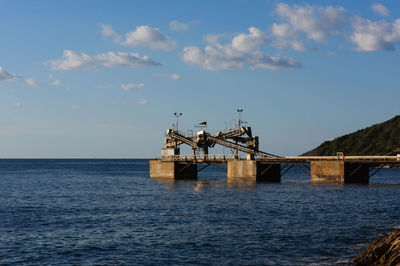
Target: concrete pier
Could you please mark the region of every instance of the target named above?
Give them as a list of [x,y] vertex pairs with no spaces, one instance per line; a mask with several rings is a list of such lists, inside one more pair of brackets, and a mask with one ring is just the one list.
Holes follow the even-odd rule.
[[227,175],[228,181],[239,181],[241,180],[246,181],[269,182],[281,182],[281,164],[274,164],[253,160],[232,160],[227,162]]
[[368,164],[352,163],[341,160],[333,160],[329,161],[310,161],[311,177],[311,183],[333,183],[340,184],[351,183],[355,183],[368,184],[369,180],[369,168]]
[[[162,178],[171,180],[178,179],[197,179],[198,172],[213,164],[227,173],[228,182],[244,181],[248,183],[265,182],[280,182],[282,178],[295,164],[307,174],[311,176],[311,183],[326,183],[337,184],[354,183],[367,184],[370,177],[375,175],[382,167],[400,167],[400,154],[396,156],[345,156],[341,151],[334,156],[279,156],[259,150],[259,141],[258,136],[253,136],[251,128],[241,124],[240,115],[241,109],[236,110],[240,113],[237,127],[219,131],[214,134],[208,133],[206,120],[199,125],[205,128],[194,134],[190,129],[185,133],[178,130],[177,124],[168,130],[159,159],[150,161],[150,178]],[[216,145],[220,145],[234,152],[228,154],[210,154],[209,150]],[[180,147],[183,143],[193,150],[193,154],[180,154]],[[246,161],[240,158],[244,153],[246,157]],[[227,164],[227,169],[218,165]],[[197,165],[204,165],[199,170]],[[180,114],[173,113],[178,118]]]
[[[177,179],[197,179],[198,169],[202,170],[209,165],[227,165],[227,169],[221,168],[227,172],[228,182],[233,182],[244,181],[248,183],[261,182],[280,182],[282,176],[294,165],[304,165],[303,170],[310,165],[310,172],[306,171],[311,176],[311,183],[318,184],[324,183],[331,184],[347,184],[351,183],[368,184],[370,177],[375,175],[379,170],[386,166],[395,167],[400,167],[400,161],[398,156],[311,156],[289,157],[248,159],[248,160],[235,159],[234,156],[209,154],[207,156],[201,155],[182,155],[164,156],[157,160],[150,160],[150,178],[160,178],[172,180]],[[198,165],[205,165],[199,169]],[[282,169],[281,165],[286,165]]]
[[154,178],[177,179],[197,179],[197,163],[187,162],[168,161],[156,160],[150,160],[150,178]]

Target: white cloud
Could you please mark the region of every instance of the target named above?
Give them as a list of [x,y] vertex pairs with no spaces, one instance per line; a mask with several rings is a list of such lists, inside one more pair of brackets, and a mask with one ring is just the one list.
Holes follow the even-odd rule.
[[301,42],[294,40],[289,40],[279,39],[279,40],[272,42],[272,45],[278,48],[283,49],[291,49],[297,51],[309,51],[309,49]]
[[378,14],[382,15],[383,16],[389,16],[390,14],[390,13],[389,9],[385,6],[379,3],[374,3],[373,5],[372,3],[371,9]]
[[291,49],[295,50],[296,51],[308,51],[308,49],[303,43],[296,41],[291,41],[290,44]]
[[61,59],[49,61],[53,70],[61,70],[82,69],[95,69],[97,64],[95,58],[84,53],[81,53],[70,50],[64,50],[63,55]]
[[61,81],[57,79],[54,78],[56,77],[52,74],[49,74],[49,78],[54,80],[53,81],[51,84],[54,86],[59,86],[61,85]]
[[4,68],[0,66],[0,81],[15,81],[19,79],[20,77],[17,75],[13,73],[7,72]]
[[116,31],[113,29],[111,25],[109,25],[101,24],[101,31],[102,35],[104,38],[113,37],[114,42],[118,43],[122,42],[121,41],[122,36]]
[[167,78],[173,80],[179,80],[181,79],[181,75],[175,73],[171,74],[163,74],[155,73],[157,74],[153,74],[153,76],[164,78]]
[[107,67],[115,67],[128,66],[132,67],[147,66],[152,66],[161,65],[158,63],[153,61],[146,56],[141,56],[137,53],[115,52],[110,52],[99,54],[95,56],[90,56],[84,53],[81,53],[69,50],[65,50],[61,59],[49,61],[50,65],[53,70],[61,70],[84,69],[96,69],[100,65]]
[[206,46],[204,50],[194,46],[190,46],[183,49],[183,54],[182,58],[185,63],[193,65],[197,65],[207,70],[216,71],[222,70],[237,69],[243,67],[245,62],[244,58],[230,56],[225,49],[217,49],[210,46]]
[[238,69],[244,67],[247,63],[252,69],[257,68],[277,69],[282,68],[299,68],[301,65],[293,59],[289,57],[276,55],[272,56],[262,53],[259,49],[268,42],[266,35],[256,28],[252,27],[249,30],[250,34],[237,34],[232,40],[232,42],[226,45],[222,45],[218,43],[213,44],[209,43],[203,50],[194,46],[185,47],[183,50],[183,54],[182,59],[186,64],[197,65],[207,70],[214,71]]
[[16,102],[13,106],[17,108],[23,107],[22,106],[22,104],[20,102]]
[[104,37],[115,36],[119,34],[113,29],[111,25],[106,25],[102,24],[101,26],[102,32],[102,34]]
[[80,109],[80,106],[78,105],[73,105],[72,104],[71,109],[74,110]]
[[291,37],[296,38],[302,35],[317,42],[322,42],[326,41],[327,37],[332,34],[336,34],[338,30],[342,29],[348,20],[346,9],[342,7],[335,7],[329,6],[325,7],[317,6],[313,6],[306,4],[302,6],[298,5],[289,6],[288,4],[282,3],[278,3],[276,9],[277,14],[287,23],[281,24],[273,24],[273,34],[278,37],[285,38]]
[[264,54],[260,52],[254,52],[248,60],[249,63],[252,69],[259,68],[263,68],[272,70],[283,69],[293,68],[297,68],[301,67],[301,64],[297,62],[292,58],[288,56],[276,55],[271,56],[269,55]]
[[245,52],[249,52],[253,51],[258,48],[265,45],[267,42],[267,36],[260,30],[254,27],[250,27],[249,30],[250,34],[240,34],[234,37],[232,41],[232,48],[236,50],[236,51]]
[[176,20],[172,21],[170,21],[169,24],[170,29],[176,31],[185,31],[189,29],[189,25],[178,21]]
[[161,31],[157,28],[152,28],[148,26],[137,26],[135,31],[132,31],[125,34],[125,39],[118,42],[122,45],[135,47],[138,46],[147,46],[155,50],[162,50],[169,51],[175,49],[177,46],[176,42],[171,39],[167,36],[161,33]]
[[146,86],[145,85],[144,83],[134,84],[130,83],[128,84],[120,84],[120,86],[123,90],[128,91],[138,88],[142,88]]
[[160,63],[157,63],[153,61],[147,56],[142,56],[142,57],[137,53],[115,52],[111,52],[100,54],[94,57],[96,61],[97,61],[102,65],[105,67],[113,67],[128,66],[132,67],[147,66],[153,66],[160,65]]
[[148,101],[144,99],[141,100],[137,102],[139,105],[146,106],[148,105]]
[[394,45],[400,41],[400,19],[397,19],[394,23],[390,23],[383,21],[375,22],[359,17],[355,17],[352,23],[353,31],[350,37],[351,41],[357,45],[356,49],[359,51],[366,51],[389,50],[395,50]]
[[[303,43],[292,39],[307,38],[317,42],[325,42],[329,36],[338,35],[349,36],[350,41],[356,45],[356,50],[361,51],[395,50],[395,44],[400,43],[400,18],[391,23],[383,20],[379,21],[373,21],[354,15],[348,15],[347,10],[342,7],[322,6],[314,6],[306,4],[302,5],[290,5],[283,3],[279,3],[276,7],[276,12],[284,22],[280,24],[276,23],[272,24],[272,34],[279,39],[271,44],[277,47],[293,49],[299,51],[305,51],[309,50]],[[388,16],[391,12],[383,5],[375,2],[371,7],[375,12],[381,15]],[[342,32],[347,26],[353,31],[349,33]],[[291,40],[286,39],[291,38]]]
[[281,24],[273,23],[272,27],[272,31],[273,35],[278,36],[276,37],[282,38],[297,37],[295,38],[301,37],[301,34],[294,28],[290,25],[286,23]]
[[25,80],[28,85],[33,86],[39,86],[40,84],[33,78],[29,78]]
[[178,74],[171,74],[170,78],[173,80],[180,80],[181,78],[182,77]]
[[204,40],[210,45],[219,45],[219,42],[222,37],[226,37],[225,36],[224,34],[207,34],[206,36],[205,34]]
[[192,46],[188,47],[185,47],[183,51],[183,61],[188,64],[197,65],[207,70],[214,71],[240,69],[247,63],[252,69],[257,68],[277,69],[282,68],[299,68],[301,65],[293,59],[289,57],[274,55],[276,56],[269,56],[258,51],[251,53],[237,53],[228,47],[218,48],[208,46],[203,50],[197,47]]

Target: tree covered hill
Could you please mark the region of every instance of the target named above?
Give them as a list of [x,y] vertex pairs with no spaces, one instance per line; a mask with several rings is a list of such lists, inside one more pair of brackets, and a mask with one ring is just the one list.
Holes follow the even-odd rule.
[[305,156],[323,156],[336,155],[337,152],[342,152],[346,155],[394,155],[398,153],[400,154],[400,115],[399,115],[389,120],[366,128],[337,138],[331,141],[326,141],[318,147],[303,154]]

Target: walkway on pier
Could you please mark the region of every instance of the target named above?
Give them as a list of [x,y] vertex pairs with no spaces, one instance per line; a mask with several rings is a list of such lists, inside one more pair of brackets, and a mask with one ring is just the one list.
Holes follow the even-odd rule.
[[[151,174],[155,177],[166,177],[178,179],[185,178],[197,178],[197,173],[210,165],[214,165],[227,172],[228,178],[243,179],[251,179],[255,181],[280,182],[282,176],[288,172],[293,166],[297,166],[308,175],[313,183],[368,183],[370,177],[374,175],[383,167],[389,166],[395,168],[400,168],[400,155],[396,156],[344,156],[340,154],[337,156],[304,156],[282,157],[272,158],[268,156],[264,157],[259,155],[250,160],[238,158],[235,154],[204,154],[200,155],[184,155],[162,156],[151,162]],[[222,168],[219,164],[227,164],[227,168]],[[199,169],[197,166],[207,164]]]
[[[254,158],[254,160],[262,162],[282,164],[308,164],[314,161],[342,161],[350,163],[361,163],[378,165],[382,164],[386,164],[391,165],[391,164],[400,165],[400,155],[396,156],[293,156],[272,158],[268,156],[264,157],[259,155]],[[236,158],[234,154],[210,154],[206,155],[200,154],[202,155],[186,155],[158,156],[157,159],[164,161],[190,161],[196,163],[226,163],[233,160],[247,160],[243,158]]]

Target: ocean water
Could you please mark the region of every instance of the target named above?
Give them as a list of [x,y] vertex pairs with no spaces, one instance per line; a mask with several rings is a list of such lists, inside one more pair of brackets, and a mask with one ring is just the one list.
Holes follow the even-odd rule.
[[295,167],[285,175],[280,184],[262,184],[228,183],[224,173],[215,168],[210,167],[201,172],[198,181],[162,181],[149,179],[148,160],[82,160],[52,159],[19,160],[1,159],[0,164],[0,264],[21,264],[34,265],[41,264],[158,265],[171,264],[180,265],[217,264],[318,265],[347,264],[376,236],[400,227],[400,170],[384,169],[371,179],[369,185],[312,185],[306,175]]

